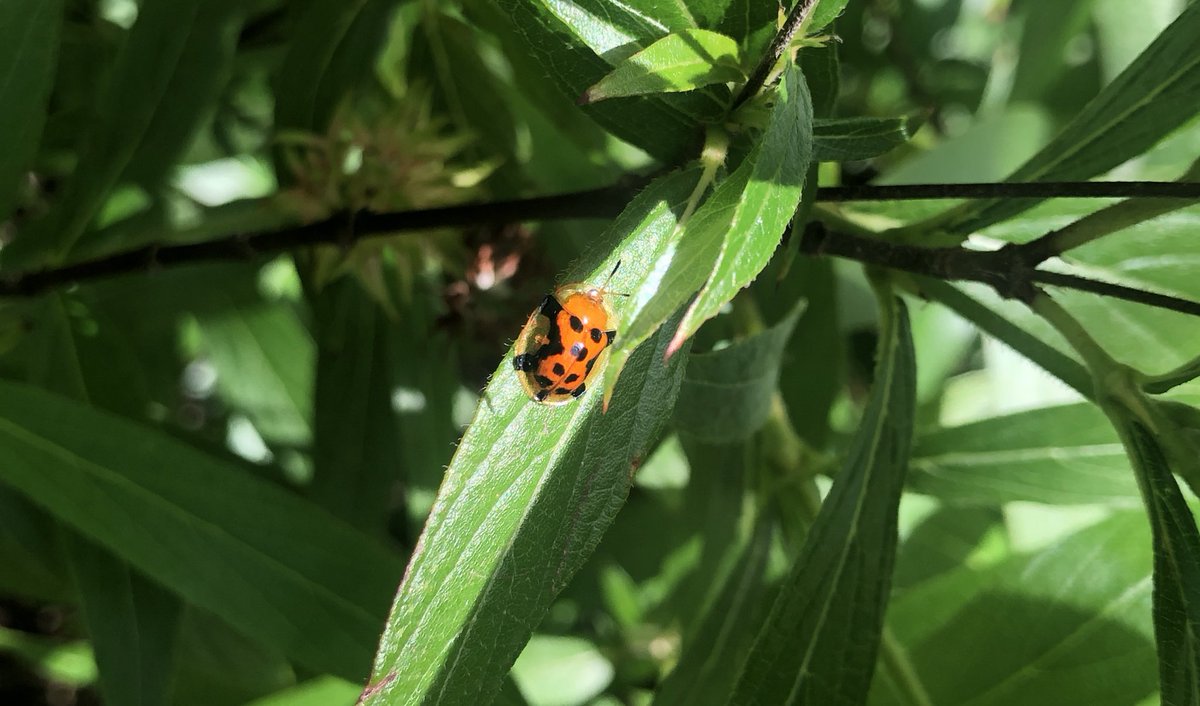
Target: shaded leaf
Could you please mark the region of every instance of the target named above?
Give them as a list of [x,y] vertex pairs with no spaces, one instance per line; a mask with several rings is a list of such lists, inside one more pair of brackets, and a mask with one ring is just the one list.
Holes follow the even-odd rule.
[[917,438],[910,465],[909,488],[951,501],[994,505],[1019,500],[1053,504],[1115,503],[1126,504],[1136,502],[1138,488],[1119,440],[1102,412],[1092,404],[1078,404],[1027,411],[921,434]]
[[0,480],[22,492],[63,521],[195,604],[205,607],[311,668],[359,679],[370,657],[372,644],[401,565],[393,554],[313,506],[251,476],[242,469],[198,451],[163,434],[22,385],[0,381]]
[[392,404],[391,321],[354,278],[342,278],[325,286],[313,303],[317,342],[313,448],[314,477],[311,486],[311,497],[334,514],[374,535],[383,534],[401,464],[400,436]]
[[230,58],[242,9],[234,0],[170,2],[166,0],[151,0],[140,5],[136,21],[122,47],[94,110],[90,130],[82,139],[78,163],[53,212],[4,252],[7,265],[33,258],[64,258],[92,221],[117,182],[145,154],[142,165],[149,172],[150,161],[163,159],[158,168],[179,154],[204,117],[204,107],[210,102],[224,74],[203,62],[218,56]]
[[684,646],[682,657],[656,691],[653,706],[689,705],[703,703],[725,703],[767,612],[766,604],[771,595],[765,576],[773,532],[771,519],[764,515],[758,519],[753,533],[740,552],[738,560],[726,577],[719,593],[707,610],[697,631]]
[[849,455],[818,515],[767,620],[734,691],[732,704],[858,704],[865,701],[878,648],[896,549],[896,516],[907,464],[915,402],[915,362],[905,303],[890,294],[880,293],[884,324],[871,396],[851,446]]
[[125,562],[72,532],[67,535],[68,556],[78,592],[81,611],[91,639],[98,669],[100,690],[107,703],[149,706],[168,704],[176,654],[176,642],[183,605],[177,596],[130,568]]
[[[1096,176],[1143,152],[1196,114],[1194,97],[1200,89],[1200,43],[1194,40],[1200,33],[1200,6],[1192,2],[1147,49],[1098,95],[1045,147],[1009,177],[1011,181],[1077,180]],[[968,233],[1005,219],[1037,205],[1035,199],[977,201],[950,213],[945,226],[955,233]]]
[[667,35],[618,64],[611,72],[584,92],[579,103],[590,103],[612,98],[647,94],[687,91],[715,83],[735,82],[745,78],[740,68],[740,54],[738,44],[727,36],[707,30],[691,29],[680,33]]
[[[500,363],[452,460],[388,620],[364,703],[464,703],[493,697],[514,659],[554,599],[595,548],[628,493],[632,470],[649,452],[673,403],[683,369],[678,360],[664,366],[662,355],[666,343],[661,336],[636,354],[614,395],[607,414],[600,413],[601,396],[594,391],[563,407],[538,406],[527,398],[512,367],[511,351]],[[684,171],[658,179],[635,199],[596,245],[595,254],[567,276],[570,281],[601,281],[619,258],[622,265],[611,286],[619,291],[644,274],[673,227],[697,174]],[[624,303],[616,301],[617,316]]]
[[709,353],[693,353],[689,356],[673,417],[677,431],[708,443],[726,443],[744,439],[759,429],[767,419],[778,382],[784,353],[803,309],[803,305],[796,305],[783,320],[765,331]]
[[1158,655],[1160,687],[1164,704],[1188,704],[1200,701],[1200,537],[1193,514],[1185,502],[1158,441],[1150,430],[1134,419],[1113,420],[1118,426],[1143,489],[1153,538],[1154,556],[1154,621]]
[[859,117],[861,118],[817,119],[813,126],[813,161],[849,161],[869,159],[883,154],[911,138],[913,119],[908,117],[892,118]]
[[395,0],[353,0],[343,3],[305,2],[298,11],[291,41],[275,76],[275,129],[296,129],[322,133],[345,93],[371,77],[378,48],[389,25],[387,20]]
[[0,112],[0,222],[6,220],[13,206],[21,177],[37,151],[46,115],[46,106],[53,83],[59,30],[62,23],[63,0],[14,0],[0,5],[0,106],[5,106]]
[[[1118,706],[1134,703],[1154,691],[1154,648],[1150,638],[1149,611],[1151,589],[1149,541],[1144,514],[1125,511],[1028,556],[1019,556],[984,571],[968,566],[929,579],[897,595],[889,609],[888,622],[907,651],[933,704],[973,703],[982,706],[1006,706],[1013,703],[1041,705],[1076,703]],[[871,706],[912,703],[887,692],[878,678],[871,692]],[[986,636],[986,649],[981,649],[981,636]]]

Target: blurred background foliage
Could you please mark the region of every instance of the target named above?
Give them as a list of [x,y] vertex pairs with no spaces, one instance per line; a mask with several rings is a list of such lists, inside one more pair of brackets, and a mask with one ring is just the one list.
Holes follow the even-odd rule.
[[[534,305],[605,227],[599,219],[563,220],[402,234],[237,262],[146,266],[144,272],[0,302],[0,463],[29,464],[25,480],[0,479],[0,701],[6,703],[351,704],[361,689],[390,598],[485,382]],[[581,111],[548,74],[507,3],[376,0],[324,3],[308,0],[6,0],[0,7],[0,252],[4,272],[74,262],[143,245],[185,243],[319,219],[343,208],[398,210],[589,189],[656,168],[696,149],[682,131],[640,148],[618,136],[619,107]],[[1104,417],[1061,382],[947,309],[913,300],[918,416],[888,623],[933,704],[1154,704],[1157,687],[1151,607],[1151,542],[1125,452]],[[774,347],[757,353],[805,446],[785,450],[769,424],[721,445],[694,412],[714,405],[685,381],[674,427],[639,468],[628,502],[590,560],[554,603],[514,666],[499,701],[537,705],[708,703],[695,685],[730,688],[737,673],[671,674],[690,643],[744,655],[805,529],[783,520],[776,535],[747,525],[753,469],[793,450],[832,472],[866,401],[878,328],[875,303],[859,266],[827,260],[776,260],[746,294],[766,326],[784,326]],[[821,164],[820,184],[999,181],[1039,149],[1184,10],[1182,0],[851,0],[832,28],[841,84],[825,116],[911,116],[921,125],[906,143],[872,160]],[[1087,266],[1194,295],[1198,212],[1191,208],[1088,248]],[[1080,301],[1102,342],[1121,359],[1158,372],[1188,360],[1200,346],[1195,321],[1102,300]],[[1121,179],[1175,179],[1200,152],[1200,122],[1194,120],[1110,174]],[[8,422],[26,416],[72,437],[62,447],[95,463],[100,474],[39,487],[40,448]],[[1096,201],[1057,200],[981,233],[992,240],[1028,239],[1097,208]],[[345,610],[297,627],[270,614],[276,601],[302,613],[324,590],[345,598]],[[700,331],[694,350],[710,351],[747,327],[738,303]],[[864,204],[858,212],[899,224],[942,209],[939,203]],[[909,703],[887,668],[873,682],[871,704]],[[1038,331],[1028,311],[1004,304],[1005,317]],[[1172,399],[1197,404],[1200,387],[1181,386]],[[796,493],[777,487],[783,518]],[[739,628],[721,631],[721,614],[736,615]],[[283,557],[258,573],[255,556]],[[244,575],[224,573],[245,553]]]

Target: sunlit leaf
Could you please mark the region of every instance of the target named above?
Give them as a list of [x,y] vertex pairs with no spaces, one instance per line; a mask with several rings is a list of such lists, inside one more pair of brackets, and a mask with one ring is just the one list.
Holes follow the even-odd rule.
[[[601,410],[602,396],[594,389],[566,406],[552,407],[532,403],[519,383],[509,354],[499,364],[451,463],[395,602],[379,650],[365,704],[445,700],[462,703],[493,697],[516,656],[555,597],[591,553],[630,491],[631,470],[647,456],[673,404],[682,372],[681,360],[663,363],[664,335],[637,352],[604,414]],[[643,276],[672,230],[697,174],[685,171],[662,178],[642,192],[608,230],[591,259],[568,275],[571,280],[600,281],[619,258],[622,265],[610,286],[620,290]]]
[[580,103],[590,103],[612,98],[645,94],[687,91],[715,83],[733,82],[744,78],[740,67],[739,47],[733,39],[712,31],[693,29],[664,37],[618,64],[611,72],[583,93]]

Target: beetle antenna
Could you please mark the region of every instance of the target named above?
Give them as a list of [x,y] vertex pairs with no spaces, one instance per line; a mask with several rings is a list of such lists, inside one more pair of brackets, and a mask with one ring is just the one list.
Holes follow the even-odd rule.
[[616,273],[621,265],[622,261],[619,259],[601,287],[601,290],[608,294],[615,296],[629,297],[631,295],[627,293],[614,292],[607,289],[608,284]]
[[614,266],[614,267],[606,279],[604,285],[606,286],[611,280],[618,270],[620,266],[622,261],[618,260]]

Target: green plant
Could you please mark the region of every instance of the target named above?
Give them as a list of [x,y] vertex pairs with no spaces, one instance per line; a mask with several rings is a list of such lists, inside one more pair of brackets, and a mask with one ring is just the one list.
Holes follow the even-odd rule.
[[[1186,704],[1200,701],[1200,538],[1191,509],[1200,476],[1200,285],[1195,278],[1200,191],[1200,5],[1171,0],[965,3],[960,0],[695,0],[303,3],[280,0],[12,0],[0,6],[0,572],[0,696],[33,702],[56,688],[111,704],[615,704]],[[557,282],[603,282],[616,263],[618,335],[582,399],[557,408],[531,402],[513,371],[511,343],[529,312]]]

